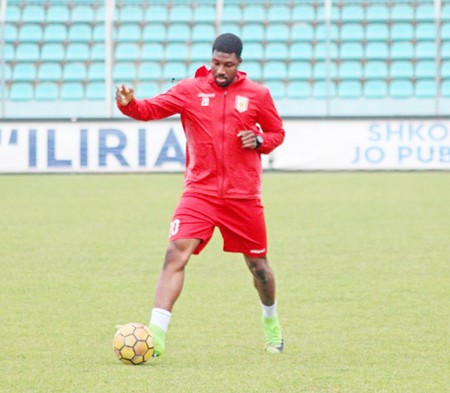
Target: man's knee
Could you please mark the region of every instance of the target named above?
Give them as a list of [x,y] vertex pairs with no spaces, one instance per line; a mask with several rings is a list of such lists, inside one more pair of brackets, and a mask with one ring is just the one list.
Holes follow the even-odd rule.
[[253,258],[246,256],[245,258],[248,266],[251,272],[255,278],[259,281],[265,283],[272,278],[272,271],[269,265],[266,257]]

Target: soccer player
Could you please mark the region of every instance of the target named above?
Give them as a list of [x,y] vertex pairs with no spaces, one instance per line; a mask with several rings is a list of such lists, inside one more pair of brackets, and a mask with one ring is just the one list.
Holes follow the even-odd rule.
[[161,356],[165,348],[165,338],[172,314],[172,309],[182,290],[186,266],[192,254],[199,254],[209,242],[215,227],[219,228],[224,242],[223,251],[242,253],[253,278],[262,306],[262,317],[267,352],[278,353],[283,351],[284,344],[277,312],[274,274],[268,263],[266,229],[263,207],[261,203],[261,154],[268,154],[283,142],[285,134],[282,123],[268,89],[250,80],[244,72],[239,71],[243,46],[241,39],[233,34],[226,33],[218,36],[213,43],[210,71],[204,66],[196,70],[195,77],[183,79],[165,93],[149,99],[136,100],[132,89],[124,85],[117,87],[116,95],[117,105],[122,113],[134,119],[147,121],[180,114],[187,142],[184,190],[174,213],[170,228],[169,243],[156,290],[149,328],[155,340],[155,356]]

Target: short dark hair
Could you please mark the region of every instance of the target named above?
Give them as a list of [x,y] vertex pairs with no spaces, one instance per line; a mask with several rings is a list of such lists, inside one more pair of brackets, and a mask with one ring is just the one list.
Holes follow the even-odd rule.
[[237,58],[241,58],[242,48],[243,50],[243,45],[241,39],[237,36],[231,33],[225,33],[218,36],[215,40],[213,44],[212,51],[217,50],[218,52],[229,53],[236,53]]

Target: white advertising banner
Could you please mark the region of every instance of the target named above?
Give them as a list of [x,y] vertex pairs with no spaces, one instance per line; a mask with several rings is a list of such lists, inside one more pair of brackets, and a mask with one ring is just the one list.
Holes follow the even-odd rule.
[[[160,172],[183,171],[185,163],[185,139],[181,124],[177,119],[145,123],[133,121],[77,122],[0,122],[0,173],[67,172]],[[331,120],[285,120],[286,141],[268,157],[263,157],[264,168],[284,170],[450,170],[450,120],[410,120],[406,119],[382,120]]]

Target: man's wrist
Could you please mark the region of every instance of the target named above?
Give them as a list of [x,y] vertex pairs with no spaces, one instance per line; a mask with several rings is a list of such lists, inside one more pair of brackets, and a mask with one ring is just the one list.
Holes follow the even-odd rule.
[[256,143],[255,149],[259,149],[262,145],[264,140],[262,136],[260,135],[255,135],[255,139]]

